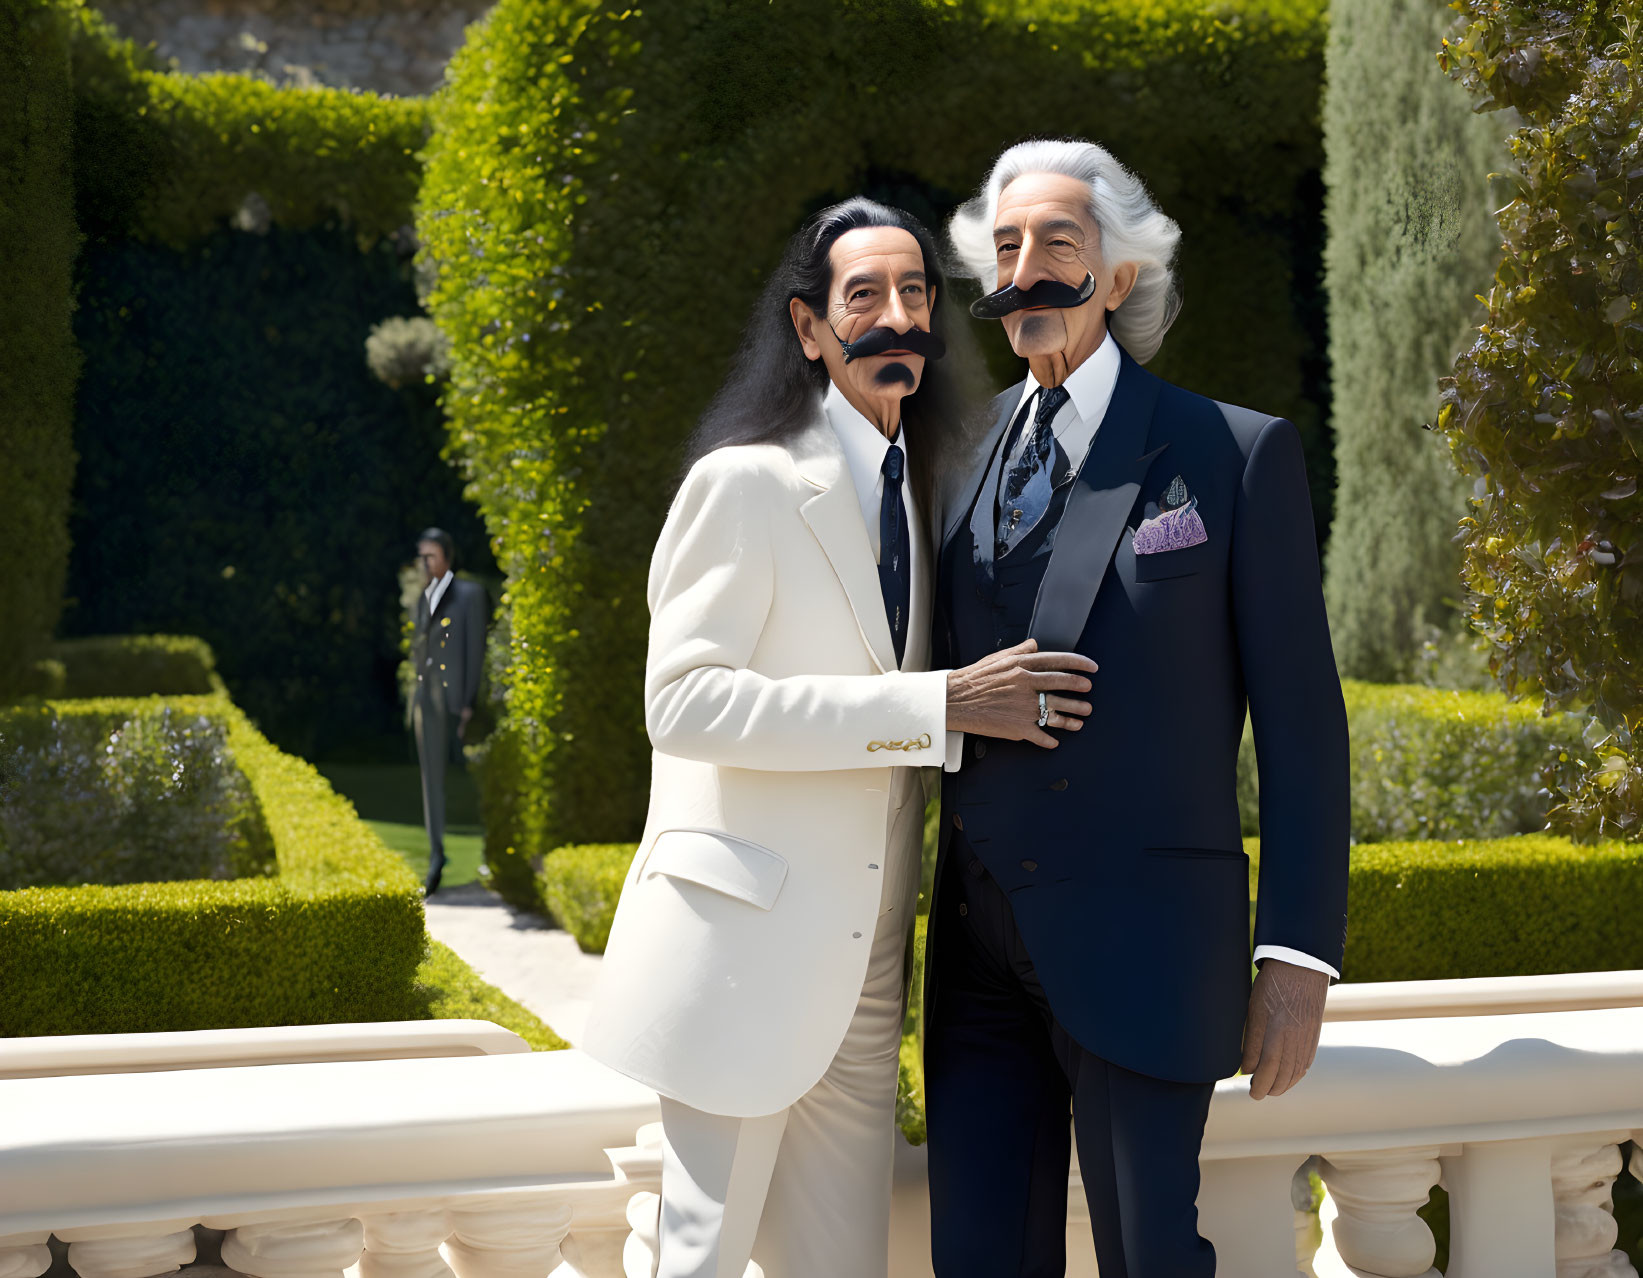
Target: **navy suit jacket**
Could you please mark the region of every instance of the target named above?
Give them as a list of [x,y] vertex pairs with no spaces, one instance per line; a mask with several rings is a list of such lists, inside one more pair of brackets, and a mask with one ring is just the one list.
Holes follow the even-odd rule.
[[[943,855],[956,827],[1010,898],[1016,922],[1056,1019],[1085,1050],[1139,1073],[1191,1083],[1229,1076],[1238,1068],[1250,978],[1248,870],[1235,791],[1236,759],[1248,704],[1258,756],[1262,835],[1255,943],[1292,947],[1340,968],[1345,941],[1349,806],[1347,721],[1325,617],[1314,528],[1299,434],[1289,421],[1214,401],[1164,382],[1123,353],[1115,393],[1069,496],[1026,631],[1045,650],[1075,650],[1098,662],[1085,728],[1059,734],[1059,748],[967,737],[961,770],[943,779]],[[995,423],[980,462],[945,521],[934,623],[938,665],[966,666],[1000,645],[995,618],[977,584],[971,514],[1022,389],[1019,384],[995,400]],[[1129,536],[1178,474],[1195,498],[1209,538],[1197,546],[1137,556]],[[940,934],[954,920],[935,918],[927,980],[939,980]]]

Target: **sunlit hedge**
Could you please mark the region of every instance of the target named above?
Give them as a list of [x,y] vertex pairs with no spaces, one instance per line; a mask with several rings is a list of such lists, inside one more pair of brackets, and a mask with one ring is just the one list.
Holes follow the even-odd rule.
[[[1542,717],[1538,705],[1508,702],[1502,694],[1399,685],[1383,685],[1343,680],[1351,743],[1351,837],[1360,844],[1406,839],[1488,839],[1543,829],[1548,802],[1540,777],[1541,767],[1580,748],[1581,720],[1565,713]],[[1247,724],[1239,762],[1239,798],[1244,834],[1259,833],[1258,788],[1251,735]]]
[[204,236],[241,211],[250,192],[261,201],[246,212],[293,230],[340,218],[366,244],[406,223],[420,177],[420,150],[428,128],[427,100],[326,87],[282,87],[249,75],[229,73],[186,74],[167,70],[154,53],[119,35],[86,0],[62,0],[74,26],[73,61],[77,207],[82,230],[92,237],[134,235],[179,247]]

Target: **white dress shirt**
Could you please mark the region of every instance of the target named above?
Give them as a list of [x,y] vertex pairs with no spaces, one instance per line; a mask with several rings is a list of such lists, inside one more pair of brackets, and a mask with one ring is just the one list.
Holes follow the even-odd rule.
[[[1051,430],[1075,473],[1081,468],[1112,397],[1121,366],[1120,352],[1109,331],[1096,351],[1068,375],[1064,384],[1070,396],[1052,419]],[[1333,967],[1305,953],[1281,946],[1263,945],[1256,948],[1252,959],[1257,965],[1268,957],[1326,973],[1337,980],[1340,974]],[[948,732],[947,745],[946,771],[958,771],[962,756],[963,733]],[[1037,394],[1041,387],[1029,370],[1011,420],[1029,398]],[[1005,474],[1027,445],[1029,429],[1022,429],[1003,470]]]
[[[431,617],[440,600],[454,578],[454,573],[448,569],[442,577],[425,588],[424,595],[428,602],[429,616]],[[427,666],[433,666],[433,658],[430,654],[426,662]]]
[[875,563],[880,557],[881,513],[884,487],[883,462],[892,442],[903,450],[903,499],[907,512],[911,549],[909,572],[909,597],[916,597],[924,576],[929,570],[923,561],[924,545],[918,530],[922,527],[909,477],[906,432],[898,427],[897,438],[892,441],[854,407],[834,383],[830,385],[824,400],[824,409],[844,452],[848,469],[858,497]]

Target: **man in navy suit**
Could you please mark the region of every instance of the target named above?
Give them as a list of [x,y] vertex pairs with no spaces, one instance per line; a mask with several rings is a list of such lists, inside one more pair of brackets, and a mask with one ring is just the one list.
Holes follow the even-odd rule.
[[[950,227],[958,255],[993,291],[974,305],[977,316],[1001,319],[1030,374],[998,398],[976,467],[946,502],[935,620],[936,665],[958,667],[1022,642],[1084,654],[1099,666],[1084,697],[1049,694],[1040,712],[1044,743],[949,735],[926,993],[926,1073],[934,1261],[939,1278],[1062,1275],[1072,1114],[1102,1278],[1206,1278],[1215,1272],[1215,1250],[1197,1231],[1198,1156],[1214,1081],[1245,1069],[1254,1098],[1283,1094],[1308,1070],[1317,1046],[1326,987],[1343,960],[1348,851],[1347,726],[1328,634],[1300,437],[1291,422],[1189,393],[1145,372],[1179,306],[1171,266],[1179,233],[1137,179],[1100,147],[1081,141],[1036,142],[1010,148]],[[1247,703],[1260,771],[1262,855],[1253,956],[1234,773]]]

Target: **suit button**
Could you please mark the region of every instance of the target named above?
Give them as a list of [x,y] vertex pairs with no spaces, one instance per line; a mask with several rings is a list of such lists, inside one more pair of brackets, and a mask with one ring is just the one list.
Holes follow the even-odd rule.
[[963,831],[964,825],[961,815],[956,814],[953,816],[952,823],[954,828]]
[[1025,860],[1021,862],[1022,868],[1029,872],[1035,871],[1038,867],[1036,861],[1030,860]]
[[960,903],[958,907],[958,913],[962,916],[967,916],[968,908],[966,903]]
[[987,750],[987,746],[985,740],[977,739],[975,743],[974,753],[977,758],[985,757]]
[[861,939],[862,933],[858,931],[852,933],[853,939]]
[[1050,785],[1049,788],[1054,791],[1062,791],[1067,789],[1068,783],[1067,779],[1063,778],[1055,779]]

